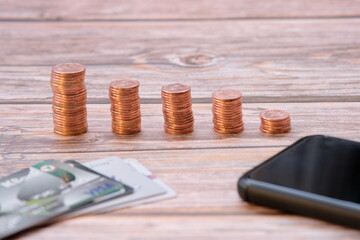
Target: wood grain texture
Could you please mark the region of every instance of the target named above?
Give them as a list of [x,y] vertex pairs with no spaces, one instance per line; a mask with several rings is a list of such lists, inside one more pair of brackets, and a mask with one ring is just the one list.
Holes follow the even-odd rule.
[[138,0],[129,1],[121,0],[86,0],[73,1],[69,0],[57,1],[48,1],[34,0],[25,2],[20,0],[1,0],[0,3],[2,10],[0,13],[0,19],[15,20],[146,20],[159,20],[204,19],[245,18],[259,18],[324,17],[352,17],[360,15],[360,6],[358,1],[354,0],[320,0],[316,1],[308,0],[299,1],[295,0],[274,0],[270,1],[264,0],[253,1],[249,0],[215,0],[211,1],[201,0],[185,0],[181,1],[171,0],[148,0],[144,1]]
[[21,239],[34,239],[38,240],[53,239],[67,239],[72,238],[93,240],[98,239],[145,240],[185,239],[194,240],[214,240],[223,239],[238,240],[239,238],[250,239],[289,239],[312,239],[316,238],[327,239],[358,239],[360,235],[358,231],[322,222],[317,220],[289,215],[271,216],[266,215],[252,216],[243,215],[229,216],[147,216],[95,216],[83,217],[66,221],[44,228],[35,230],[23,235]]
[[[266,236],[271,239],[285,238],[291,232],[295,239],[301,239],[314,237],[335,239],[341,236],[346,239],[357,239],[360,235],[358,231],[320,221],[299,216],[289,215],[275,210],[246,203],[239,199],[235,184],[240,175],[282,149],[278,147],[268,148],[246,149],[229,149],[220,151],[216,149],[196,150],[168,150],[121,152],[76,153],[72,154],[56,153],[44,154],[40,153],[22,154],[10,154],[2,155],[0,159],[1,166],[7,166],[6,171],[1,171],[1,176],[46,159],[54,159],[63,160],[74,159],[82,162],[108,156],[135,157],[178,192],[178,197],[173,199],[134,207],[95,216],[82,217],[58,223],[23,234],[21,239],[64,239],[68,238],[89,239],[100,239],[104,237],[115,239],[168,239],[172,234],[177,237],[171,239],[232,239],[238,239],[239,236],[251,239],[262,239]],[[88,231],[82,232],[88,227]]]
[[[52,113],[50,104],[35,104],[1,105],[0,117],[2,120],[0,146],[0,151],[5,154],[12,153],[35,153],[66,152],[71,153],[80,152],[152,150],[167,149],[181,149],[240,148],[266,146],[286,146],[303,136],[314,134],[324,134],[359,140],[358,127],[360,120],[359,103],[251,103],[243,105],[245,129],[242,133],[228,136],[214,133],[212,129],[212,116],[210,104],[194,104],[195,130],[193,134],[176,136],[165,134],[163,130],[163,120],[161,104],[142,104],[142,133],[132,136],[117,136],[111,133],[111,125],[109,105],[105,104],[88,104],[88,111],[89,133],[76,137],[61,137],[52,133]],[[292,129],[289,134],[271,136],[262,134],[259,130],[259,119],[258,115],[260,111],[268,108],[279,108],[288,111],[292,117]]]
[[[112,212],[107,214],[114,215],[123,214],[131,216],[142,215],[155,216],[160,214],[165,215],[177,214],[180,215],[222,215],[247,214],[251,215],[264,214],[280,214],[276,210],[250,205],[240,200],[236,190],[236,183],[239,176],[249,169],[274,154],[283,148],[273,148],[249,149],[230,149],[226,151],[218,151],[217,149],[195,150],[158,150],[152,151],[116,152],[76,153],[72,154],[60,153],[56,153],[44,154],[40,153],[24,154],[3,154],[0,158],[0,166],[4,166],[0,171],[0,175],[4,176],[38,162],[47,159],[55,159],[63,161],[73,159],[80,162],[84,162],[110,156],[115,156],[136,158],[156,175],[177,191],[178,197],[173,199],[149,204],[142,205],[132,208],[124,209],[118,212]],[[254,154],[260,150],[262,154]]]
[[107,92],[109,81],[123,77],[131,77],[141,81],[141,96],[149,102],[159,99],[159,90],[164,83],[183,82],[193,86],[193,97],[198,101],[209,101],[209,97],[213,91],[222,88],[236,88],[243,92],[245,101],[255,102],[270,101],[359,101],[360,89],[358,82],[360,75],[360,34],[360,19],[340,19],[336,20],[239,21],[183,22],[106,22],[76,23],[51,22],[41,23],[27,22],[0,23],[1,36],[0,43],[0,68],[0,79],[2,83],[1,102],[22,101],[50,101],[51,91],[49,84],[50,67],[60,62],[80,62],[87,65],[87,82],[90,101],[97,103],[107,101]]
[[[271,0],[215,0],[211,1],[199,0],[168,1],[160,0],[133,1],[115,0],[42,1],[0,0],[0,178],[44,159],[75,160],[82,162],[110,156],[132,157],[138,159],[161,179],[178,192],[177,198],[98,215],[85,216],[65,221],[24,233],[12,239],[91,239],[149,240],[178,239],[196,240],[241,239],[360,239],[359,231],[313,219],[288,214],[275,210],[246,203],[239,198],[235,184],[242,174],[303,136],[314,134],[325,134],[360,141],[359,129],[360,115],[360,2],[355,0]],[[76,137],[61,137],[52,132],[51,90],[49,82],[51,66],[63,62],[80,62],[87,66],[88,113],[89,133]],[[141,83],[140,93],[142,98],[142,133],[131,136],[112,135],[108,99],[108,83],[123,77],[138,79]],[[160,92],[162,84],[181,82],[192,86],[196,132],[183,136],[166,135],[163,131]],[[240,134],[222,135],[212,131],[211,96],[213,90],[231,88],[242,91],[244,98],[243,110],[246,130]],[[292,117],[292,131],[282,135],[264,135],[259,130],[259,112],[267,108],[279,108],[289,111]]]
[[[218,67],[230,61],[238,60],[244,63],[251,60],[259,64],[265,61],[278,60],[302,60],[310,65],[316,62],[321,65],[334,61],[340,64],[358,64],[360,33],[359,27],[360,19],[320,19],[318,20],[291,20],[285,21],[279,20],[235,21],[237,20],[221,21],[179,22],[4,22],[0,23],[0,30],[2,34],[0,39],[1,53],[0,65],[18,66],[29,65],[41,65],[50,66],[61,62],[78,61],[86,65],[142,65],[151,69],[152,64],[171,72],[171,67],[186,68],[191,71],[192,67],[205,69]],[[264,71],[273,67],[265,65]]]
[[[138,79],[141,83],[140,90],[140,95],[144,103],[160,103],[160,94],[161,86],[170,83],[180,82],[190,84],[192,88],[193,102],[211,102],[210,98],[213,91],[220,89],[231,88],[240,90],[243,94],[245,102],[282,102],[297,101],[301,102],[318,101],[360,101],[360,87],[358,83],[360,78],[360,64],[340,64],[339,61],[317,64],[316,61],[308,60],[314,63],[308,63],[304,60],[289,60],[284,59],[259,63],[254,60],[244,62],[238,60],[227,63],[217,68],[202,69],[198,68],[190,69],[168,65],[174,70],[169,71],[163,70],[145,69],[137,65],[121,65],[87,66],[86,82],[89,103],[108,103],[108,86],[111,81],[122,78]],[[0,67],[0,80],[2,84],[0,94],[0,103],[11,103],[15,102],[30,103],[52,103],[52,91],[50,85],[50,75],[51,67],[34,67],[28,66],[12,67]]]

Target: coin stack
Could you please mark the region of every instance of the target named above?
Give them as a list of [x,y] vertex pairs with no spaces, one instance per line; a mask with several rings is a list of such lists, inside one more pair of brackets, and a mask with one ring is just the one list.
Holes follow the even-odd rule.
[[171,134],[184,134],[191,133],[194,128],[194,120],[192,111],[192,107],[191,90],[190,86],[184,84],[176,83],[174,84],[170,84],[162,87],[162,97],[164,120],[164,129],[166,133]]
[[272,134],[276,134],[285,133],[289,131],[291,127],[291,122],[289,113],[283,110],[275,109],[268,109],[261,112],[260,115],[261,122],[260,129],[262,132]]
[[87,116],[86,105],[87,97],[86,88],[84,83],[85,77],[85,66],[77,63],[66,63],[62,64],[58,64],[52,68],[51,79],[51,85],[53,92],[53,110],[54,132],[61,135],[69,136],[82,134],[87,132]]
[[122,135],[126,135],[133,134],[137,133],[141,131],[141,114],[140,109],[139,86],[139,82],[135,80],[124,79],[122,80],[117,80],[110,83],[109,90],[109,95],[111,102],[112,127],[112,131],[117,134]]
[[213,107],[212,105],[214,130],[219,133],[228,134],[233,133],[237,133],[241,132],[244,128],[242,117],[242,96],[241,92],[234,90],[216,90],[212,95]]

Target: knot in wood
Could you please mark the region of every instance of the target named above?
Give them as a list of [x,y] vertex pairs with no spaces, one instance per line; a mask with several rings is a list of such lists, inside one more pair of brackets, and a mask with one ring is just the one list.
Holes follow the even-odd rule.
[[208,67],[216,65],[218,63],[219,59],[216,55],[208,53],[188,53],[190,54],[186,54],[178,56],[177,56],[169,60],[175,64],[186,67],[196,67],[194,68],[200,67],[200,68],[204,67]]

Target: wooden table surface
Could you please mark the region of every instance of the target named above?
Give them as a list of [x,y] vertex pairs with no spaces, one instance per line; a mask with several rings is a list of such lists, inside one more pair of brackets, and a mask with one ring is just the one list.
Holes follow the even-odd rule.
[[[0,0],[0,148],[1,152],[0,175],[3,176],[45,159],[74,159],[82,162],[110,156],[135,157],[179,193],[177,198],[103,214],[84,216],[39,228],[21,235],[18,239],[124,239],[128,240],[203,239],[360,239],[360,231],[325,222],[248,204],[239,199],[236,189],[236,182],[243,173],[271,156],[301,137],[313,134],[326,134],[360,141],[360,2],[355,0],[261,0],[257,1],[245,0],[181,0],[162,1],[158,0],[92,0],[86,1]],[[51,90],[49,80],[51,66],[64,62],[78,62],[87,66],[88,112],[89,133],[76,137],[61,137],[52,132]],[[141,83],[142,113],[143,130],[140,134],[126,137],[112,134],[107,90],[109,82],[123,77],[138,79]],[[163,131],[160,91],[162,84],[180,82],[192,85],[193,106],[196,130],[192,134],[181,136],[166,135]],[[245,128],[243,133],[232,135],[215,134],[212,129],[211,92],[224,87],[242,91],[244,98],[243,109]],[[259,132],[259,112],[267,108],[279,108],[291,112],[293,128],[289,134],[269,136]]]

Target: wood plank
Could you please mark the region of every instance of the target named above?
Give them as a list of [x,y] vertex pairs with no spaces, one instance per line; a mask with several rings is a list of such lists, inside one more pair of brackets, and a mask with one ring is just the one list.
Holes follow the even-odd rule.
[[178,240],[182,239],[211,240],[225,239],[236,240],[240,238],[249,239],[288,239],[290,235],[292,239],[359,239],[360,234],[359,231],[327,223],[317,220],[290,215],[270,216],[266,215],[256,216],[250,216],[237,215],[233,216],[153,216],[149,217],[137,216],[89,216],[65,221],[43,228],[29,232],[23,235],[20,239],[70,239],[68,237],[80,239],[100,239],[155,240],[172,239]]
[[56,1],[49,1],[33,0],[30,2],[26,2],[19,0],[1,0],[2,10],[0,13],[0,19],[13,20],[123,20],[145,20],[154,19],[158,20],[171,19],[207,19],[211,18],[215,19],[234,18],[264,18],[315,17],[345,17],[360,16],[360,10],[359,2],[355,0],[320,0],[316,1],[308,0],[299,1],[295,0],[274,0],[270,1],[264,0],[253,1],[249,0],[242,0],[234,1],[230,0],[196,1],[189,0],[177,1],[149,0],[145,1],[137,0],[130,1],[120,0],[104,0],[78,1],[64,0],[60,2]]
[[[339,64],[338,61],[318,64],[317,60],[310,60],[310,64],[302,60],[289,60],[282,59],[256,64],[256,60],[251,60],[254,64],[240,60],[231,61],[220,67],[204,69],[191,69],[161,65],[160,67],[173,68],[173,73],[163,70],[144,69],[140,66],[133,66],[129,65],[123,66],[108,65],[100,66],[88,66],[86,82],[88,94],[88,102],[93,103],[108,103],[108,86],[111,81],[124,77],[140,80],[140,95],[144,103],[161,103],[160,96],[161,86],[169,83],[180,82],[192,85],[192,97],[195,102],[211,102],[210,98],[213,91],[219,89],[230,88],[242,91],[245,102],[278,102],[301,101],[360,101],[360,67],[356,64]],[[52,103],[52,91],[50,85],[50,75],[51,67],[34,67],[28,66],[12,67],[0,67],[0,78],[2,91],[0,91],[0,103],[12,103],[16,102],[29,103]]]
[[[80,217],[35,230],[22,235],[23,239],[62,239],[67,237],[70,232],[72,237],[82,239],[99,239],[105,237],[116,239],[127,236],[125,239],[161,239],[171,232],[181,239],[210,239],[209,235],[217,239],[221,236],[230,239],[241,236],[252,238],[260,238],[264,235],[276,238],[286,235],[289,231],[300,239],[312,236],[333,238],[340,236],[350,239],[357,239],[360,233],[354,230],[321,221],[299,216],[285,214],[279,211],[246,203],[239,199],[236,189],[236,182],[239,176],[249,169],[281,150],[281,148],[238,149],[220,151],[216,149],[198,150],[163,150],[147,152],[81,153],[65,154],[61,153],[43,154],[12,154],[2,155],[0,159],[1,168],[1,176],[48,158],[61,160],[74,159],[82,162],[108,156],[134,157],[138,159],[147,167],[178,192],[178,197],[170,200],[147,204],[95,216]],[[83,228],[90,227],[97,234],[89,236],[83,233],[79,235]],[[134,230],[141,228],[141,232]],[[178,236],[177,231],[181,231]]]
[[340,19],[336,20],[246,21],[196,22],[116,22],[66,23],[58,22],[44,23],[24,22],[1,23],[0,55],[5,57],[0,59],[0,79],[2,83],[1,102],[24,101],[50,101],[51,93],[49,82],[50,66],[62,62],[76,61],[87,65],[87,81],[90,101],[99,102],[107,101],[107,89],[109,82],[120,77],[129,77],[138,79],[142,82],[141,96],[147,100],[159,99],[159,90],[163,84],[174,82],[183,82],[193,86],[193,97],[200,101],[208,101],[212,91],[221,88],[235,88],[242,90],[246,101],[359,101],[360,91],[359,79],[360,37],[360,19]]
[[[50,65],[68,61],[78,61],[86,65],[98,64],[103,65],[109,64],[114,65],[127,64],[142,65],[161,64],[182,67],[199,67],[204,68],[217,67],[233,59],[246,61],[255,60],[257,64],[281,58],[290,60],[295,59],[316,59],[323,64],[334,61],[349,63],[358,63],[357,59],[359,52],[358,48],[360,31],[358,27],[360,19],[321,19],[319,20],[294,20],[284,21],[280,20],[238,21],[162,22],[1,22],[0,29],[2,36],[0,40],[1,54],[6,57],[0,59],[0,65]],[[263,70],[270,69],[270,65]]]
[[[353,103],[248,103],[243,105],[245,129],[242,133],[233,135],[223,135],[214,133],[212,129],[212,116],[210,104],[194,104],[195,124],[195,132],[189,135],[179,136],[168,135],[163,132],[163,118],[160,104],[142,104],[142,125],[143,129],[140,134],[132,136],[117,136],[111,133],[111,122],[108,104],[88,104],[89,133],[76,137],[61,137],[52,133],[52,112],[50,104],[0,104],[1,129],[0,150],[3,154],[14,153],[69,152],[93,152],[102,151],[106,152],[121,151],[175,149],[237,148],[267,146],[285,146],[304,136],[314,134],[324,134],[359,140],[358,127],[360,121],[359,102]],[[292,117],[292,123],[293,129],[288,134],[271,136],[262,134],[259,130],[259,112],[267,108],[279,108],[289,111]]]
[[2,177],[41,161],[48,159],[55,159],[63,161],[73,159],[80,162],[84,162],[110,156],[115,156],[136,158],[162,180],[177,191],[178,197],[173,199],[122,210],[118,214],[137,215],[167,215],[171,214],[188,215],[211,214],[209,215],[260,214],[280,214],[276,210],[250,205],[240,200],[236,190],[236,184],[237,180],[244,172],[253,167],[282,149],[283,148],[263,148],[259,149],[231,149],[224,151],[220,151],[216,149],[196,150],[159,150],[155,151],[117,152],[108,153],[104,152],[90,153],[74,153],[70,154],[66,153],[36,154],[5,154],[0,157],[0,176]]

